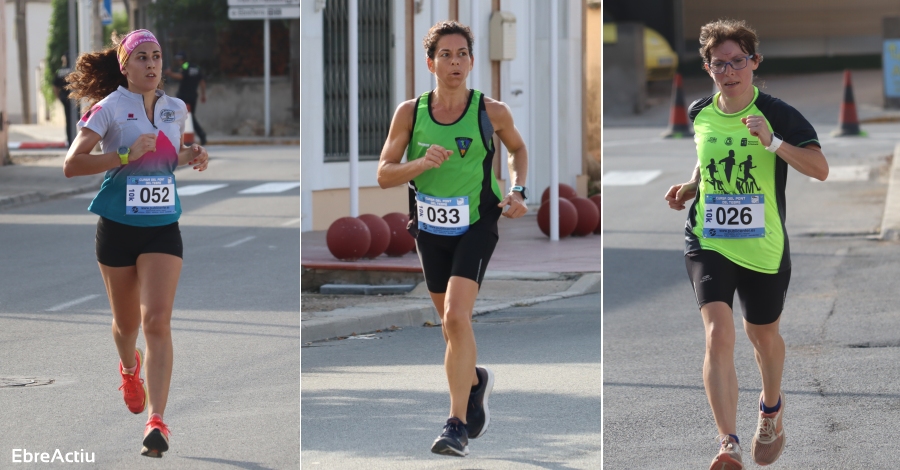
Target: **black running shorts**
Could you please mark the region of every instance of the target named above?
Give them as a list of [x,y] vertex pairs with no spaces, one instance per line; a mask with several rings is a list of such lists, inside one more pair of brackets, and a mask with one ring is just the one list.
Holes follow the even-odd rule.
[[118,223],[100,216],[97,226],[95,241],[96,256],[99,263],[111,267],[120,267],[135,266],[139,255],[146,253],[164,253],[183,258],[183,246],[178,221],[168,225],[153,227],[139,227]]
[[775,274],[766,274],[751,270],[736,264],[718,252],[711,250],[701,250],[684,255],[687,271],[691,280],[699,308],[710,302],[720,301],[727,303],[732,309],[735,290],[737,291],[744,319],[749,323],[757,325],[766,325],[774,322],[779,318],[783,308],[791,274],[790,270]]
[[456,236],[435,235],[424,231],[419,231],[416,240],[416,248],[423,270],[428,291],[434,293],[445,293],[451,276],[458,276],[473,280],[480,286],[489,261],[499,239],[497,224],[499,216],[497,211],[497,215],[491,214],[484,216],[475,223],[471,225],[466,233]]

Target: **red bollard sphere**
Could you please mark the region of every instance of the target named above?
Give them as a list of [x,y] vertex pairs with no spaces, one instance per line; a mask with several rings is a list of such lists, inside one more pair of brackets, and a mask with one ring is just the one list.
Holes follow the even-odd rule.
[[[560,239],[568,236],[572,234],[578,225],[578,213],[574,204],[567,199],[559,198],[559,235]],[[545,235],[550,236],[550,207],[549,202],[542,204],[538,212],[537,221],[540,229]]]
[[369,248],[371,240],[371,236],[368,228],[363,221],[353,217],[343,217],[334,221],[329,228],[326,235],[326,241],[329,251],[338,259],[344,261],[354,261],[364,256]]
[[[570,200],[575,197],[578,197],[576,190],[570,186],[566,184],[560,183],[558,192],[560,199],[568,199]],[[541,205],[550,199],[550,187],[547,187],[542,194],[541,199]]]
[[401,256],[409,252],[415,248],[415,239],[411,236],[407,230],[407,225],[409,221],[408,215],[395,212],[384,215],[383,220],[388,224],[391,234],[389,243],[384,252],[387,256]]
[[570,200],[575,207],[578,215],[578,221],[575,229],[572,235],[579,236],[586,236],[590,234],[594,231],[598,224],[600,216],[600,212],[593,201],[589,199],[580,197],[575,197]]
[[596,194],[588,198],[595,203],[597,207],[601,214],[601,217],[598,218],[597,226],[593,232],[595,234],[601,234],[602,230],[601,227],[602,217],[601,198],[601,194]]
[[387,223],[379,216],[372,214],[364,214],[357,217],[365,223],[369,230],[371,238],[371,242],[369,248],[363,257],[372,259],[382,254],[387,248],[391,239],[391,230]]

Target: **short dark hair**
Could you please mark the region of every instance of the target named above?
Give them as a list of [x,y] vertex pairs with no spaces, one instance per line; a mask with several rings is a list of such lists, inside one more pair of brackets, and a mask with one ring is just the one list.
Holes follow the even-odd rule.
[[755,55],[757,60],[761,60],[761,56],[757,55],[757,49],[759,45],[759,40],[756,32],[743,20],[720,19],[715,21],[708,23],[701,28],[701,32],[699,40],[701,46],[699,51],[705,63],[709,63],[711,59],[711,50],[729,40],[735,41],[746,54],[751,55]]
[[433,60],[435,55],[435,50],[438,42],[444,35],[460,34],[466,39],[469,52],[471,56],[474,38],[469,27],[461,24],[456,21],[440,21],[430,28],[423,40],[423,45],[429,58]]

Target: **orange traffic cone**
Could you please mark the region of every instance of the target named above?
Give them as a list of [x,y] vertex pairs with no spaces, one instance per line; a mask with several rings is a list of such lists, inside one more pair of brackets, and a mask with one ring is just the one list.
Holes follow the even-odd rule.
[[194,130],[192,120],[191,109],[191,105],[186,105],[188,113],[186,118],[184,136],[183,134],[184,145],[189,146],[193,144],[195,139],[194,134]]
[[860,128],[853,95],[850,70],[845,70],[844,75],[844,95],[840,107],[839,124],[839,128],[832,131],[831,135],[836,137],[841,136],[864,136],[865,134]]
[[670,113],[669,126],[667,131],[661,135],[666,138],[675,138],[690,137],[694,135],[688,122],[687,110],[685,106],[684,97],[682,89],[682,80],[681,75],[676,73],[673,79],[673,102]]

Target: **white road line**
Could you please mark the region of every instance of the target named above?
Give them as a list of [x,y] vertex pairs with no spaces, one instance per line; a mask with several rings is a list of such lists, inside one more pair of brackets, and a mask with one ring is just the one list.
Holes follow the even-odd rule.
[[207,192],[226,187],[229,186],[226,184],[197,184],[193,185],[189,185],[176,188],[179,196],[189,196],[198,195]]
[[239,194],[251,194],[274,193],[278,193],[290,190],[300,186],[301,182],[273,182],[269,183],[266,183],[239,191]]
[[99,294],[93,294],[87,296],[64,303],[54,306],[45,310],[46,311],[55,312],[86,302],[100,296]]
[[225,248],[229,248],[237,246],[248,241],[252,240],[256,238],[256,236],[249,236],[231,243],[223,246]]
[[601,181],[603,186],[632,186],[645,185],[663,173],[661,170],[650,170],[648,171],[610,171],[603,175]]
[[288,226],[300,223],[301,222],[301,218],[296,218],[298,219],[293,219],[285,222],[280,225],[284,226]]
[[80,194],[71,197],[74,197],[72,198],[85,199],[92,199],[95,197],[97,193],[93,192],[88,192]]
[[[828,176],[825,182],[847,182],[868,181],[869,179],[871,170],[869,166],[862,165],[854,166],[850,165],[848,166],[830,166]],[[811,182],[821,182],[814,178],[810,177]]]

